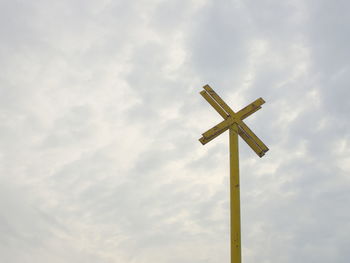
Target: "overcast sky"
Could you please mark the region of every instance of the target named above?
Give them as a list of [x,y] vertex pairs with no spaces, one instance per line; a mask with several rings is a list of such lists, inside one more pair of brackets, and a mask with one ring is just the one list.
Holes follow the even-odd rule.
[[266,101],[262,109],[246,119],[246,123],[271,149],[261,160],[242,140],[240,146],[243,258],[245,263],[350,262],[350,126],[349,121],[350,97],[350,2],[345,0],[328,1],[324,0],[229,0],[134,0],[76,0],[46,1],[0,0],[0,262],[12,263],[206,263],[229,262],[229,181],[228,132],[204,146],[197,141],[203,132],[223,120],[199,94],[203,85],[210,84],[234,110],[238,110],[260,97]]

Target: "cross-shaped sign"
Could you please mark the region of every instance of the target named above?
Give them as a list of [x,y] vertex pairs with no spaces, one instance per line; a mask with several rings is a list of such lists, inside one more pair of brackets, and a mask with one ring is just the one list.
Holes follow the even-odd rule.
[[238,134],[246,142],[259,157],[261,157],[269,150],[265,144],[255,135],[243,121],[244,119],[260,109],[265,102],[261,97],[236,113],[225,103],[209,85],[206,85],[200,93],[207,101],[224,119],[224,120],[209,130],[203,133],[199,141],[204,145],[227,130],[229,130],[230,158],[230,190],[231,244],[231,263],[241,263],[241,241],[240,204],[239,166],[238,151]]

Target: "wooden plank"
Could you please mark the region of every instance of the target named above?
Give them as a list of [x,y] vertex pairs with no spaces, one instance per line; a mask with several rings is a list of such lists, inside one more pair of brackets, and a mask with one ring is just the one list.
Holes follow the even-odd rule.
[[212,128],[202,134],[204,136],[198,140],[204,145],[215,138],[224,132],[229,128],[232,123],[231,119],[229,119],[221,122]]
[[241,128],[239,128],[239,134],[241,138],[245,141],[256,154],[260,157],[264,156],[265,152],[248,136],[247,136]]
[[238,126],[235,122],[230,128],[229,136],[230,170],[230,218],[231,254],[231,263],[241,263],[241,226],[240,191],[239,164],[239,154],[238,131]]
[[211,96],[204,90],[199,93],[204,97],[204,99],[219,113],[225,120],[228,116],[228,113],[226,112],[225,111]]
[[246,135],[252,139],[265,153],[269,150],[267,146],[253,133],[250,129],[242,120],[238,120],[236,119],[237,124],[239,125]]
[[222,99],[209,85],[206,85],[203,87],[212,98],[227,112],[230,116],[234,116],[236,114],[233,111]]
[[238,112],[237,111],[236,117],[243,120],[258,110],[261,109],[261,105],[265,103],[265,101],[261,98],[259,98],[247,106],[242,109]]

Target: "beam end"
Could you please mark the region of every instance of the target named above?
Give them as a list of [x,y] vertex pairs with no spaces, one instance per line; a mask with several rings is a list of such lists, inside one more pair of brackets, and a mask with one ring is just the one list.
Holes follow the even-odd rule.
[[205,140],[205,137],[201,137],[199,140],[202,145],[204,145],[208,142]]

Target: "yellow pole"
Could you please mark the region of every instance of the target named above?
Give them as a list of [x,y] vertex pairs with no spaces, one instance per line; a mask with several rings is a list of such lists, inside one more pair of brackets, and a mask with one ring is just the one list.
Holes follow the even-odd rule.
[[241,229],[240,220],[241,222],[240,213],[240,193],[239,174],[238,141],[238,125],[235,122],[229,129],[230,166],[230,207],[231,213],[230,217],[231,231],[231,263],[241,263]]

